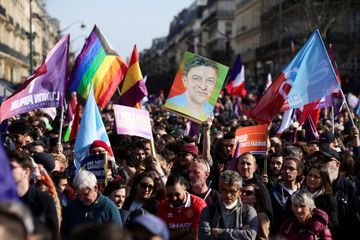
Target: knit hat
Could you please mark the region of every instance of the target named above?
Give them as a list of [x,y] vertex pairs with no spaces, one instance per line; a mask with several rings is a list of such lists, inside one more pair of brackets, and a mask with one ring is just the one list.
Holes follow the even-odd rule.
[[94,140],[90,147],[91,150],[91,148],[100,147],[104,148],[109,154],[111,151],[110,147],[103,141],[99,140]]
[[187,153],[191,153],[195,156],[198,156],[198,153],[199,151],[196,145],[189,143],[187,144],[185,144],[180,147],[179,151],[185,152]]

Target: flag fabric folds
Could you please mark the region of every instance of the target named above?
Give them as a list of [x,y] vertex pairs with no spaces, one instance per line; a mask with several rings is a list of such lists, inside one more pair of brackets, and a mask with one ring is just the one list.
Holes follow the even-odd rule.
[[[109,139],[101,117],[100,112],[96,103],[93,92],[92,88],[91,88],[84,108],[80,125],[76,138],[74,149],[74,159],[75,165],[77,170],[79,170],[81,166],[81,160],[85,158],[89,153],[90,146],[94,140],[100,140],[106,143],[110,147]],[[110,157],[112,154],[110,152]]]
[[0,138],[0,163],[1,167],[0,176],[0,201],[19,201],[19,199],[15,182],[13,178],[12,173],[8,159],[8,158],[5,153],[2,140]]
[[105,38],[101,33],[96,25],[87,39],[84,46],[76,60],[67,84],[69,91],[76,91],[81,96],[86,99],[92,85],[94,89],[94,95],[98,106],[102,109],[105,107],[121,82],[127,69],[127,66],[124,62],[113,49],[111,49]]
[[60,40],[48,54],[44,63],[35,71],[33,75],[28,78],[20,88],[20,89],[2,103],[0,109],[0,121],[10,118],[16,115],[28,112],[35,109],[54,107],[62,107],[64,100],[65,84],[67,69],[69,46],[69,41],[70,35],[68,34]]
[[66,142],[74,140],[77,134],[80,122],[80,104],[77,104],[72,115],[71,121],[70,121],[67,129],[64,136],[64,142]]
[[282,120],[280,127],[277,132],[276,135],[280,136],[285,130],[289,128],[289,127],[293,122],[293,116],[294,110],[292,109],[289,110],[284,112]]
[[247,92],[245,88],[245,69],[241,59],[241,57],[239,53],[234,64],[229,74],[230,80],[230,82],[226,87],[227,92],[232,96],[238,95],[242,97],[246,97]]
[[286,99],[290,109],[298,108],[329,95],[339,90],[339,86],[336,75],[318,30],[315,30],[300,51],[295,56],[290,63],[279,75],[265,93],[250,113],[250,116],[259,123],[269,123],[277,112],[278,113]]
[[71,92],[71,96],[70,100],[67,105],[67,115],[66,117],[67,121],[70,121],[72,118],[75,108],[77,104],[77,96],[76,92]]
[[265,87],[264,92],[269,88],[272,83],[272,76],[270,72],[269,72],[267,76],[266,84]]
[[130,61],[129,67],[126,73],[125,78],[121,91],[120,104],[125,106],[141,108],[141,102],[143,98],[148,94],[144,79],[140,69],[139,60],[136,44],[133,49],[132,55]]

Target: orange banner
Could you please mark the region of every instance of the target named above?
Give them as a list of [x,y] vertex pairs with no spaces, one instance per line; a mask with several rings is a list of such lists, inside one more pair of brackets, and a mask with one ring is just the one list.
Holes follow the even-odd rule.
[[250,152],[253,154],[265,154],[267,150],[267,125],[256,125],[258,126],[242,127],[237,129],[236,132],[236,144],[238,144],[239,149],[240,153]]

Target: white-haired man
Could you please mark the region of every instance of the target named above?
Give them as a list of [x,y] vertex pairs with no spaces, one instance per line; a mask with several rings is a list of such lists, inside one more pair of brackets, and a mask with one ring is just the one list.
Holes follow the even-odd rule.
[[82,170],[74,177],[73,184],[77,194],[77,199],[71,202],[64,210],[61,227],[61,232],[64,238],[68,237],[72,229],[81,224],[86,223],[104,223],[113,222],[122,225],[121,217],[117,208],[113,202],[108,198],[104,196],[98,191],[97,180],[94,174],[86,170]]

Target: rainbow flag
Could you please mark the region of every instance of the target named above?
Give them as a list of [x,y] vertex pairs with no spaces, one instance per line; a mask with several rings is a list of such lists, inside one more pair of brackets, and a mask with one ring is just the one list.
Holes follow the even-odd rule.
[[87,99],[91,85],[93,85],[95,99],[97,104],[100,108],[104,108],[107,104],[121,82],[127,69],[127,65],[109,45],[96,25],[87,39],[81,51],[76,60],[69,79],[67,83],[68,89],[70,91],[75,91],[84,98]]
[[139,59],[136,45],[135,44],[130,61],[129,67],[126,73],[125,79],[121,91],[120,104],[131,107],[141,108],[141,102],[143,98],[148,94],[146,86],[141,71],[139,63]]

